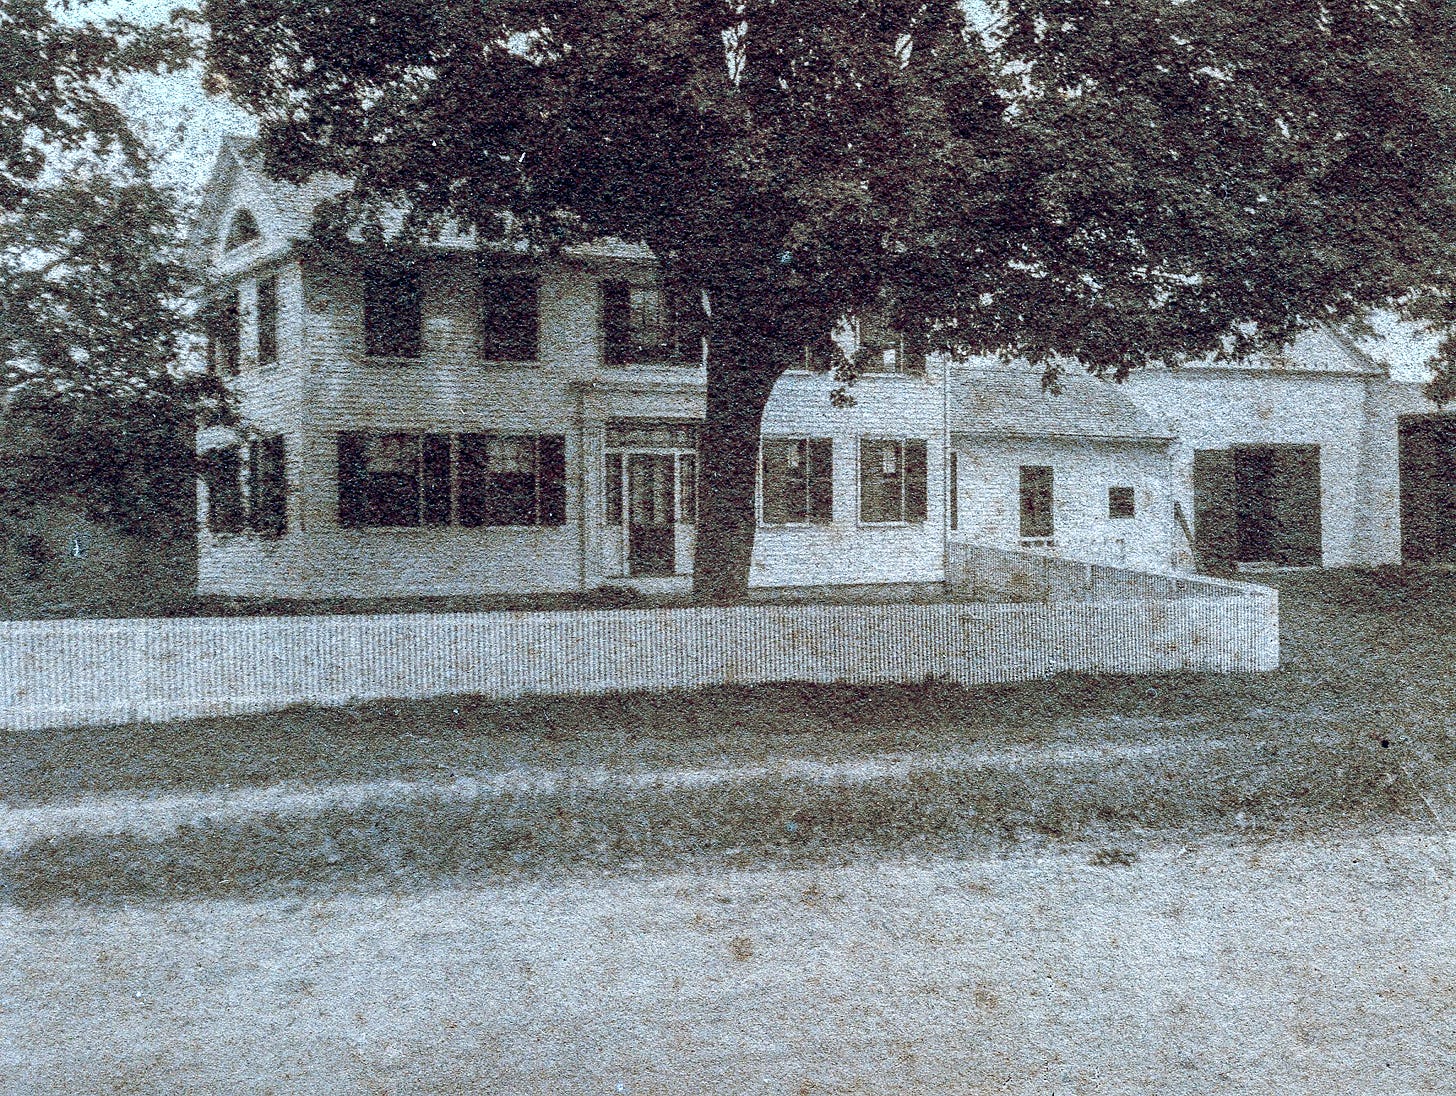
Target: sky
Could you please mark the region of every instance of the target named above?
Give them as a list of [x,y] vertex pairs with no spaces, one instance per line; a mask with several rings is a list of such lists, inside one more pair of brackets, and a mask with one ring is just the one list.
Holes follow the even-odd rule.
[[[159,154],[158,173],[160,180],[191,196],[204,184],[223,136],[254,134],[254,120],[223,97],[205,95],[198,71],[169,76],[132,78],[118,93],[119,101]],[[1389,315],[1378,315],[1372,318],[1380,337],[1362,343],[1367,351],[1391,366],[1393,375],[1402,380],[1424,380],[1426,362],[1434,353],[1436,340]],[[117,15],[139,22],[161,22],[177,5],[176,0],[102,0],[80,9],[84,17],[95,18]],[[980,0],[967,0],[971,7],[980,9]]]

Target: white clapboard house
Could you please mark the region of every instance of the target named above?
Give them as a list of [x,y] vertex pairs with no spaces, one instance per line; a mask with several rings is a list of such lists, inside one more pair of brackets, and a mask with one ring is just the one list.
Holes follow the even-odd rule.
[[[308,242],[316,204],[341,187],[336,179],[293,185],[267,179],[245,141],[224,144],[190,235],[190,256],[210,299],[209,363],[235,390],[243,425],[200,433],[199,591],[274,599],[548,593],[618,586],[668,592],[690,584],[697,503],[697,440],[706,384],[700,347],[677,340],[652,257],[642,247],[608,244],[577,249],[547,263],[449,238],[388,267]],[[940,583],[957,540],[1156,569],[1195,564],[1385,562],[1400,557],[1393,387],[1384,373],[1340,342],[1315,348],[1316,364],[1150,371],[1124,387],[1069,374],[1061,397],[1045,393],[1028,368],[925,359],[867,320],[841,331],[877,364],[854,385],[852,406],[835,406],[831,375],[791,369],[776,385],[765,415],[751,584],[761,587]],[[1429,411],[1408,394],[1404,410]],[[1381,484],[1362,498],[1357,482]]]

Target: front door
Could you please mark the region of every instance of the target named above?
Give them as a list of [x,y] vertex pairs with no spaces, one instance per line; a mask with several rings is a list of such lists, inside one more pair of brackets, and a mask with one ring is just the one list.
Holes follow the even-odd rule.
[[675,459],[672,454],[632,453],[627,455],[627,508],[628,571],[630,575],[652,576],[673,575],[676,569]]

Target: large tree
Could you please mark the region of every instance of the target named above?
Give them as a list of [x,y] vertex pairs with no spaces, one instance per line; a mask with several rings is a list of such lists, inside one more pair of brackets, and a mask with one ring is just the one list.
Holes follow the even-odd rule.
[[1448,323],[1451,277],[1447,237],[1452,224],[1451,14],[1444,0],[1012,0],[971,10],[944,0],[419,0],[205,0],[211,76],[260,119],[268,169],[288,179],[327,169],[356,181],[346,215],[401,204],[421,232],[446,218],[498,232],[503,211],[540,248],[604,236],[645,242],[663,260],[670,285],[691,302],[710,347],[695,588],[710,601],[742,595],[752,543],[755,457],[762,410],[775,380],[844,315],[881,307],[901,329],[949,352],[1012,352],[1049,365],[1068,358],[1114,375],[1152,359],[1247,351],[1258,339],[1279,342],[1313,323],[1354,321],[1377,305]]
[[182,369],[179,353],[189,324],[186,273],[178,260],[180,210],[174,194],[152,182],[148,150],[111,94],[118,82],[135,73],[178,70],[195,52],[185,24],[141,28],[121,20],[89,20],[83,3],[11,0],[0,19],[0,541],[0,548],[32,542],[36,516],[58,508],[75,509],[126,534],[186,538],[194,528],[191,436],[197,411],[223,406],[215,385]]

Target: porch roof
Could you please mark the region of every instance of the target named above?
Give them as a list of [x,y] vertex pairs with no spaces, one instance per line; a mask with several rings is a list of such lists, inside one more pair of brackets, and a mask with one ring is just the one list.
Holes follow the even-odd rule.
[[952,368],[948,382],[948,427],[952,434],[1004,437],[1062,437],[1170,441],[1173,435],[1166,425],[1142,409],[1114,384],[1079,371],[1068,371],[1060,377],[1060,395],[1042,390],[1040,371],[1024,364],[1019,366]]

